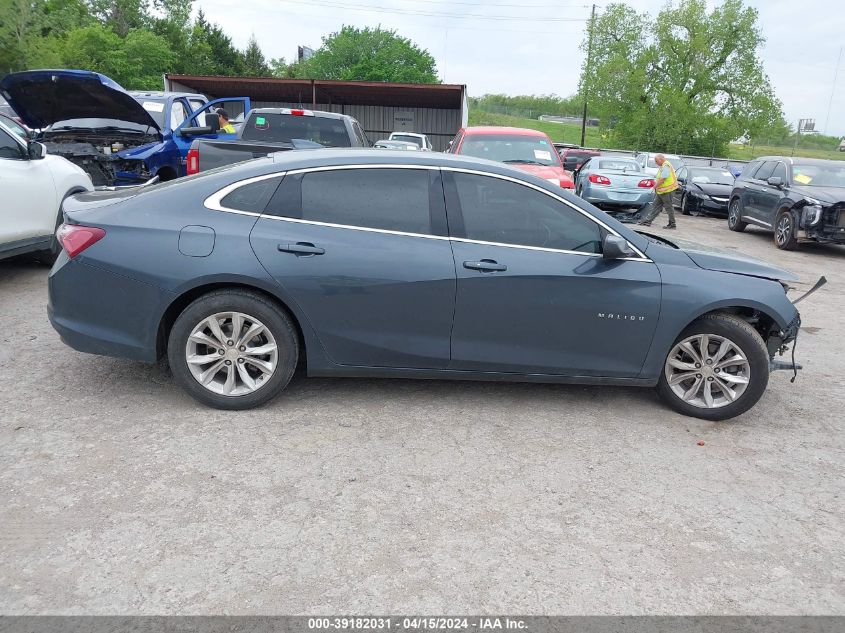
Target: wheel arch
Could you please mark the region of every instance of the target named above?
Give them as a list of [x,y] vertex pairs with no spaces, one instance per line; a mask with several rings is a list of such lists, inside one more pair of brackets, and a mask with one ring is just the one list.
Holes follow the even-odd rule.
[[740,318],[753,327],[767,344],[770,338],[778,334],[787,324],[781,324],[778,319],[763,306],[755,304],[749,301],[739,301],[735,300],[726,302],[722,305],[710,306],[701,310],[681,328],[681,333],[695,322],[705,316],[718,313],[727,314]]
[[173,325],[178,317],[193,301],[211,292],[230,289],[245,290],[259,295],[268,300],[284,312],[294,325],[301,351],[300,362],[306,363],[308,347],[306,343],[306,337],[300,320],[287,303],[274,293],[260,286],[242,281],[231,281],[227,280],[203,283],[185,290],[174,299],[163,312],[158,325],[156,340],[156,354],[159,359],[165,358],[167,353],[167,341]]

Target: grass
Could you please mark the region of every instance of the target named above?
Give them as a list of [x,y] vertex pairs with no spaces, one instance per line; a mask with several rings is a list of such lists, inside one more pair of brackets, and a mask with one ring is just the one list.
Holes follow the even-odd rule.
[[[580,144],[581,129],[579,125],[549,122],[471,109],[468,117],[469,125],[488,125],[530,128],[544,132],[555,142],[573,143]],[[760,156],[772,155],[791,156],[793,150],[792,146],[776,146],[758,145],[753,147],[746,145],[730,144],[727,158],[741,160],[751,160]],[[585,146],[612,149],[629,149],[615,146],[611,139],[602,136],[597,128],[586,127]],[[795,156],[841,160],[845,160],[845,152],[804,148],[795,149]]]

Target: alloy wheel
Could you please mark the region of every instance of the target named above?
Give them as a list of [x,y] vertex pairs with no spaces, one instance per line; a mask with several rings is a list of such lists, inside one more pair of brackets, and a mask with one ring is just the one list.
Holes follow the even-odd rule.
[[266,385],[276,370],[278,362],[278,347],[272,334],[265,325],[252,316],[239,312],[222,312],[211,315],[199,322],[192,330],[185,347],[186,361],[192,376],[207,390],[226,396],[242,396],[253,392]]
[[729,214],[729,226],[734,228],[739,220],[739,201],[735,201],[730,205]]
[[788,213],[784,213],[781,217],[777,224],[776,231],[776,238],[778,245],[783,246],[789,242],[792,236],[792,221],[791,217]]
[[741,397],[750,383],[751,375],[751,367],[747,356],[739,346],[728,338],[712,334],[696,334],[685,339],[676,344],[667,358],[664,371],[666,380],[673,393],[679,398],[689,404],[700,408],[713,409],[729,405]]

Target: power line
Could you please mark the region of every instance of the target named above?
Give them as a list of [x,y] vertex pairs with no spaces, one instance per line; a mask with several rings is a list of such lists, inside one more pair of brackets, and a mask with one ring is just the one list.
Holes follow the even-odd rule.
[[393,9],[381,6],[344,4],[340,2],[308,0],[280,0],[285,2],[313,7],[336,8],[357,11],[428,17],[441,17],[453,19],[463,19],[486,20],[514,22],[576,22],[586,22],[588,18],[557,18],[545,16],[540,17],[515,16],[447,13],[407,9]]

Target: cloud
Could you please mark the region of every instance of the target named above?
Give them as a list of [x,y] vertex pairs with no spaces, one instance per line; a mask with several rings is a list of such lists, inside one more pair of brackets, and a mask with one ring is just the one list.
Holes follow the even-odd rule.
[[[550,0],[459,0],[453,2],[433,0],[311,0],[252,0],[240,3],[223,0],[198,0],[195,9],[201,6],[210,21],[219,23],[242,49],[253,32],[267,57],[295,58],[297,45],[319,46],[322,37],[348,24],[360,27],[378,25],[395,30],[427,50],[436,58],[441,78],[450,83],[466,84],[471,96],[491,92],[511,94],[557,94],[566,96],[576,91],[583,54],[580,49],[590,9],[588,4]],[[766,43],[760,55],[790,123],[795,125],[799,118],[816,118],[818,130],[824,127],[832,92],[834,71],[840,47],[845,45],[840,20],[818,18],[832,13],[829,0],[751,0],[748,4],[757,8]],[[844,55],[830,114],[828,133],[845,135],[845,59]],[[639,0],[628,3],[638,11],[656,12],[664,6],[664,0]],[[495,17],[497,19],[460,18],[456,15]],[[354,9],[360,7],[383,7],[384,11]],[[710,0],[708,7],[718,4]]]

